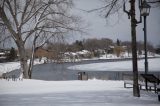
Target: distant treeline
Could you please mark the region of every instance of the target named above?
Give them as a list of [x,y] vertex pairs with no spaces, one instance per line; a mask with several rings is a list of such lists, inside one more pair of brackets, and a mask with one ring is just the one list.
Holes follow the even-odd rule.
[[[111,39],[107,38],[103,38],[99,39],[93,38],[94,39],[89,39],[77,40],[71,44],[61,43],[48,43],[47,47],[50,51],[50,49],[56,50],[61,49],[60,51],[64,52],[68,51],[73,52],[84,50],[92,51],[100,49],[104,49],[103,50],[107,49],[111,46],[125,46],[129,52],[130,50],[131,52],[131,45],[132,45],[131,41],[122,41],[118,39],[115,42]],[[148,42],[147,45],[147,50],[151,52],[158,53],[160,53],[160,45],[155,48],[152,44]],[[137,50],[139,51],[143,51],[144,49],[144,42],[140,41],[138,41],[137,44]]]

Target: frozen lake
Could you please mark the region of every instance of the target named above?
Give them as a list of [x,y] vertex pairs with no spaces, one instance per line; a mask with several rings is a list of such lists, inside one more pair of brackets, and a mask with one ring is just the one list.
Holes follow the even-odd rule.
[[[33,72],[32,78],[34,79],[49,80],[77,80],[78,78],[78,72],[83,72],[83,71],[87,73],[90,79],[97,78],[95,79],[112,80],[122,80],[123,74],[131,74],[132,72],[132,66],[131,61],[132,60],[128,59],[124,61],[118,60],[93,60],[85,61],[74,63],[63,63],[59,64],[55,63],[44,64],[38,65],[34,67]],[[149,59],[149,72],[152,73],[153,73],[159,77],[160,77],[160,62],[159,64],[160,58],[154,59]],[[144,60],[139,60],[138,64],[139,66],[139,73],[144,73]],[[20,73],[17,71],[15,71],[10,74],[16,74]]]

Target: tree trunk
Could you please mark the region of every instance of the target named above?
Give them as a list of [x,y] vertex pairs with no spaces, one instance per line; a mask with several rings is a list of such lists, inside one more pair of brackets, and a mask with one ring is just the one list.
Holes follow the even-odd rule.
[[21,73],[20,78],[23,78],[28,79],[29,78],[28,71],[28,66],[27,59],[27,55],[23,42],[18,42],[17,44],[19,52],[19,57],[20,55],[19,60],[20,58]]
[[19,54],[20,57],[18,58],[20,59],[21,73],[20,78],[29,78],[28,73],[28,69],[27,58],[26,51],[24,46],[24,42],[23,42],[20,29],[16,29],[19,31],[17,32],[15,31],[11,25],[10,21],[7,16],[4,10],[4,8],[0,7],[0,17],[4,23],[11,34],[12,37],[16,44],[18,48]]
[[29,78],[30,80],[32,77],[32,71],[34,63],[35,53],[36,49],[35,44],[36,46],[36,38],[33,43],[32,49],[32,53],[31,56],[28,70]]
[[33,78],[32,77],[32,71],[34,63],[34,51],[32,51],[32,55],[31,56],[29,65],[28,70],[29,79]]
[[22,78],[29,79],[28,70],[28,65],[27,60],[20,59],[22,60],[20,60],[21,70],[20,76],[21,80]]
[[135,0],[130,0],[131,8],[131,29],[132,43],[132,56],[133,70],[133,84],[134,82],[133,87],[133,95],[137,97],[140,97],[140,93],[138,83],[138,72],[137,57],[137,52],[136,37],[136,26],[137,22],[135,16],[136,16],[135,13]]

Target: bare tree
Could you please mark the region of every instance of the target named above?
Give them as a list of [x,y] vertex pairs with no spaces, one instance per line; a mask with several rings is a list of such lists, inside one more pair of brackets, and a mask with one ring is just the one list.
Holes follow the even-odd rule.
[[9,36],[10,35],[5,32],[6,27],[4,25],[3,27],[1,23],[0,25],[0,48],[5,48],[5,44],[6,46],[8,42],[11,41],[11,37]]
[[123,41],[122,44],[124,46],[126,46],[126,49],[128,53],[128,57],[131,55],[129,55],[131,52],[131,42],[129,41]]
[[[77,18],[76,18],[70,14],[69,10],[71,9],[72,5],[72,0],[20,0],[1,0],[0,3],[0,23],[1,25],[6,27],[12,38],[17,46],[18,49],[21,68],[21,73],[23,73],[19,76],[26,78],[31,78],[31,72],[33,64],[34,54],[34,53],[37,49],[37,48],[41,47],[53,37],[56,36],[61,36],[67,33],[72,30],[78,30],[77,27]],[[26,50],[27,42],[29,42],[32,46],[32,54],[31,56],[29,66],[27,63],[28,57],[27,59],[27,54]]]
[[[136,3],[136,0],[122,0],[124,1],[120,0],[102,0],[104,5],[100,8],[92,10],[89,12],[94,11],[100,11],[104,14],[105,18],[107,18],[113,14],[118,13],[120,12],[118,11],[123,10],[120,8],[123,8],[124,12],[127,13],[129,20],[130,18],[131,26],[131,32],[132,48],[132,56],[133,60],[132,58],[133,68],[133,94],[134,96],[139,97],[140,95],[139,87],[138,86],[138,72],[137,57],[137,53],[136,38],[136,27],[139,22],[136,19],[136,14],[135,10],[136,11],[135,7]],[[127,2],[131,3],[130,4],[130,10],[128,11],[126,11],[124,3],[125,4]]]
[[50,55],[50,59],[52,59],[57,62],[63,62],[62,59],[63,59],[63,55],[66,51],[67,49],[67,45],[64,41],[64,40],[61,41],[57,40],[59,41],[49,42],[47,45],[47,50],[48,52],[52,52],[51,57]]

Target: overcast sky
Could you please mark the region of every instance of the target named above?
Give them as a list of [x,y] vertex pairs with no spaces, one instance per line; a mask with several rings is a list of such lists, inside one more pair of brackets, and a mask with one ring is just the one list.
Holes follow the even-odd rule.
[[[123,41],[126,40],[130,41],[131,39],[130,25],[130,21],[125,13],[121,12],[119,19],[117,15],[112,16],[107,22],[101,15],[100,17],[100,13],[97,12],[89,13],[82,11],[79,9],[86,10],[90,10],[99,7],[103,5],[100,1],[101,0],[74,0],[75,5],[74,12],[75,13],[82,17],[83,20],[85,21],[84,24],[89,24],[88,30],[88,34],[82,34],[81,36],[72,38],[73,39],[93,38],[109,38],[114,40],[119,39]],[[159,44],[160,44],[160,8],[151,8],[150,14],[147,18],[147,33],[148,41],[155,45],[155,46]],[[137,25],[137,41],[143,41],[143,23]],[[138,9],[135,11],[139,11]],[[137,16],[139,15],[138,13]]]

